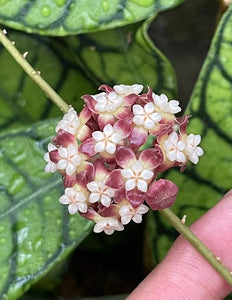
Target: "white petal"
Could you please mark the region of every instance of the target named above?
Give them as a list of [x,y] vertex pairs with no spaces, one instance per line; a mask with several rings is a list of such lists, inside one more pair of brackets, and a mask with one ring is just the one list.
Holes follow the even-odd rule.
[[75,194],[76,198],[76,200],[78,203],[85,202],[86,202],[86,196],[81,192],[76,192],[76,196]]
[[87,211],[87,207],[88,209],[87,204],[88,203],[78,203],[77,206],[78,206],[78,210],[83,213],[86,213]]
[[107,188],[104,192],[105,195],[112,198],[113,196],[114,198],[115,193],[115,189],[111,188]]
[[199,145],[201,141],[201,136],[199,135],[195,135],[195,145]]
[[161,101],[165,103],[169,102],[168,101],[168,99],[166,95],[165,94],[161,94],[160,97]]
[[89,202],[92,203],[98,202],[100,199],[100,194],[98,193],[91,193],[89,197]]
[[98,102],[102,102],[106,101],[107,93],[106,92],[101,92],[101,93],[94,95],[90,95]]
[[111,203],[111,198],[107,197],[106,195],[102,195],[101,199],[101,203],[106,207],[109,207]]
[[137,186],[139,190],[145,193],[146,191],[147,193],[147,182],[145,180],[139,179],[137,183]]
[[107,141],[106,147],[106,151],[111,154],[115,153],[116,151],[116,145],[114,143],[108,142]]
[[142,215],[138,214],[135,214],[132,219],[135,223],[141,223],[142,221]]
[[132,219],[130,215],[126,215],[121,217],[121,222],[123,225],[127,225],[131,220]]
[[153,121],[157,123],[158,122],[162,119],[162,118],[161,114],[160,114],[156,112],[155,112],[150,115],[149,116]]
[[103,231],[104,227],[102,224],[103,223],[98,222],[100,223],[96,223],[93,230],[95,233],[99,233]]
[[196,149],[191,153],[187,153],[189,157],[189,160],[195,164],[197,164],[199,161],[199,156],[202,156],[204,153],[201,147],[196,147]]
[[137,125],[139,126],[143,124],[145,117],[143,116],[137,115],[133,117],[133,122]]
[[100,112],[105,112],[106,110],[106,104],[104,101],[103,103],[99,102],[95,104],[95,110],[99,111]]
[[45,168],[45,173],[54,173],[57,169],[57,164],[56,164],[52,162],[48,162],[48,163]]
[[101,152],[105,150],[105,142],[104,141],[102,142],[97,142],[94,146],[94,150],[97,152]]
[[63,195],[59,198],[59,202],[63,204],[69,204],[69,197],[65,194]]
[[147,205],[141,204],[136,210],[136,214],[144,214],[148,212],[149,211],[149,207],[145,206]]
[[197,150],[197,154],[198,156],[202,156],[204,153],[203,149],[201,147],[197,147],[196,152]]
[[120,84],[121,85],[116,85],[113,87],[115,91],[119,94],[124,95],[128,95],[134,93],[138,95],[143,89],[143,86],[139,84],[128,85]]
[[122,218],[122,216],[131,215],[131,208],[133,211],[133,209],[130,204],[128,205],[123,205],[119,210],[119,214]]
[[107,105],[107,112],[110,112],[111,113],[115,111],[117,107],[118,106],[112,103],[111,103]]
[[67,158],[68,156],[68,152],[67,148],[63,147],[59,147],[61,148],[58,148],[58,152],[61,157],[63,158]]
[[87,183],[87,187],[89,191],[94,192],[98,192],[99,190],[99,186],[97,182],[96,181],[92,181],[92,182]]
[[50,162],[50,159],[49,152],[48,152],[44,154],[44,159],[46,162]]
[[134,106],[133,104],[133,113],[136,115],[144,115],[145,113],[143,107],[140,105],[135,104]]
[[57,132],[61,129],[62,129],[74,135],[76,135],[75,134],[77,130],[80,125],[80,123],[79,119],[75,110],[71,107],[68,112],[69,113],[65,114],[62,120],[58,122],[58,124],[56,127],[55,131]]
[[178,141],[177,146],[178,150],[183,151],[185,149],[186,145],[184,141]]
[[125,189],[128,191],[129,191],[135,188],[136,184],[135,179],[130,179],[126,181],[125,185]]
[[114,233],[115,229],[109,228],[105,228],[104,231],[107,235],[110,235]]
[[81,161],[81,157],[78,155],[76,155],[70,159],[70,161],[73,165],[78,166],[80,165]]
[[141,163],[138,161],[132,166],[132,170],[137,174],[142,171],[143,168]]
[[123,177],[128,179],[134,176],[134,175],[131,169],[122,169],[121,172],[121,174]]
[[183,153],[179,151],[177,151],[176,154],[176,160],[179,162],[186,162],[186,158],[184,154],[185,153]]
[[68,176],[70,176],[76,172],[76,166],[71,163],[68,163],[66,169],[65,169]]
[[50,152],[54,150],[57,150],[57,147],[51,143],[49,143],[48,146],[48,151]]
[[154,112],[155,107],[153,103],[152,102],[148,102],[144,107],[144,112],[145,110],[146,114],[150,114]]
[[145,124],[143,124],[146,129],[150,129],[154,128],[155,124],[154,121],[148,118],[147,118],[144,123]]
[[173,148],[173,147],[172,143],[168,140],[167,139],[164,143],[164,150],[167,151],[168,151]]
[[143,89],[143,85],[137,84],[133,84],[131,87],[130,91],[134,91],[132,92],[138,95]]
[[141,176],[143,179],[148,180],[152,178],[154,174],[151,170],[146,169],[142,171]]
[[114,107],[117,107],[121,105],[123,101],[123,97],[119,96],[118,94],[114,92],[110,92],[108,95],[108,102],[109,104],[107,105],[113,104]]
[[189,155],[189,159],[192,163],[197,164],[199,161],[199,159],[196,153],[193,153],[190,157]]
[[159,96],[154,93],[152,93],[152,97],[154,101],[155,105],[156,104],[159,108],[162,102]]
[[70,145],[69,144],[67,148],[68,156],[72,156],[77,155],[78,151],[77,150],[77,145],[71,144]]
[[57,166],[58,169],[62,170],[66,169],[66,168],[68,164],[67,160],[63,159],[62,159],[58,161]]
[[117,133],[113,133],[109,140],[116,144],[117,144],[121,141],[122,137],[121,134]]
[[178,136],[176,132],[174,132],[170,135],[169,135],[168,139],[172,144],[176,145],[178,141]]
[[94,140],[98,142],[99,141],[101,141],[105,139],[105,138],[104,134],[100,131],[96,131],[92,133],[92,136]]
[[68,206],[68,210],[70,214],[75,214],[78,210],[78,208],[76,204],[71,204]]
[[113,102],[117,101],[118,96],[119,97],[121,98],[121,97],[117,95],[118,94],[113,91],[111,92],[107,95],[107,96],[109,100]]
[[172,100],[168,102],[169,106],[169,112],[175,114],[181,111],[181,108],[179,106],[179,101],[175,100]]
[[65,190],[65,194],[71,199],[75,198],[77,192],[76,192],[74,188],[66,188]]
[[166,153],[167,157],[170,161],[175,161],[177,159],[176,150],[171,150],[173,151],[170,151]]
[[121,231],[125,228],[124,227],[121,223],[117,221],[117,225],[115,226],[115,230],[120,231]]
[[111,136],[114,132],[114,130],[111,124],[107,124],[104,128],[103,131],[106,137],[107,137]]

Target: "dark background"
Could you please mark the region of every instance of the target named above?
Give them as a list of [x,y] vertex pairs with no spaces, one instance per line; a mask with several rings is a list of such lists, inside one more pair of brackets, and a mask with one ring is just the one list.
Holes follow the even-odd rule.
[[200,70],[208,51],[212,37],[214,33],[223,8],[220,0],[187,0],[187,1],[173,9],[171,9],[160,14],[158,16],[154,21],[149,32],[151,38],[155,44],[167,57],[172,64],[176,73],[178,81],[178,96],[181,101],[188,101],[198,76]]

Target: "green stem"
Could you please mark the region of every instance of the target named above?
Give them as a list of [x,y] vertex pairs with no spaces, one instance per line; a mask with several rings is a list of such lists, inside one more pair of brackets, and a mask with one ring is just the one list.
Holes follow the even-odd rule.
[[176,216],[174,212],[168,208],[168,209],[159,210],[160,214],[165,217],[170,224],[180,233],[184,236],[193,247],[201,254],[218,273],[231,285],[232,285],[232,274],[209,249],[205,244],[203,244],[201,240],[185,225],[183,221],[182,221]]
[[6,36],[2,30],[0,30],[0,41],[16,61],[23,69],[29,76],[45,93],[60,109],[63,113],[67,113],[69,109],[69,105],[54,91],[44,79],[40,76],[40,72],[34,70],[32,66],[28,63],[24,56],[19,52],[13,44]]

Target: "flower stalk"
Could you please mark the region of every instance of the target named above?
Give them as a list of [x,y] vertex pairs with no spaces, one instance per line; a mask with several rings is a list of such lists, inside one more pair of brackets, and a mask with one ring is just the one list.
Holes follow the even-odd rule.
[[210,250],[190,229],[190,228],[183,223],[170,208],[165,208],[167,209],[159,210],[159,212],[177,231],[184,236],[193,247],[199,252],[216,271],[231,285],[232,285],[232,275],[231,271],[226,268],[221,262]]
[[50,99],[55,104],[56,104],[63,113],[67,113],[69,106],[51,87],[41,76],[39,71],[37,71],[28,63],[26,59],[26,54],[27,56],[28,52],[21,54],[14,45],[7,37],[6,35],[6,31],[0,30],[0,41],[7,50],[12,56],[15,60],[23,69],[28,75],[41,89]]

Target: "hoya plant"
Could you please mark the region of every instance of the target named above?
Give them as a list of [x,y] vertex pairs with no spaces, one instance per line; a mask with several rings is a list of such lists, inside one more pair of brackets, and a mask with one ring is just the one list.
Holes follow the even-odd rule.
[[[149,260],[153,267],[162,259],[173,240],[172,228],[164,218],[182,234],[228,282],[232,284],[231,273],[189,229],[185,224],[185,215],[189,224],[210,208],[232,187],[231,162],[231,65],[232,61],[231,48],[231,19],[232,7],[228,8],[217,27],[210,49],[190,99],[185,114],[181,112],[174,70],[169,62],[148,37],[149,25],[158,13],[181,4],[182,0],[74,1],[56,0],[20,1],[0,1],[1,44],[0,53],[0,232],[0,298],[9,300],[19,298],[42,279],[55,285],[58,276],[67,264],[67,258],[84,239],[100,233],[99,238],[104,240],[103,233],[112,241],[120,243],[120,235],[133,223],[142,223],[145,236],[146,246],[149,250]],[[103,247],[96,246],[90,238],[85,245],[101,252]],[[132,232],[136,237],[136,226]]]

